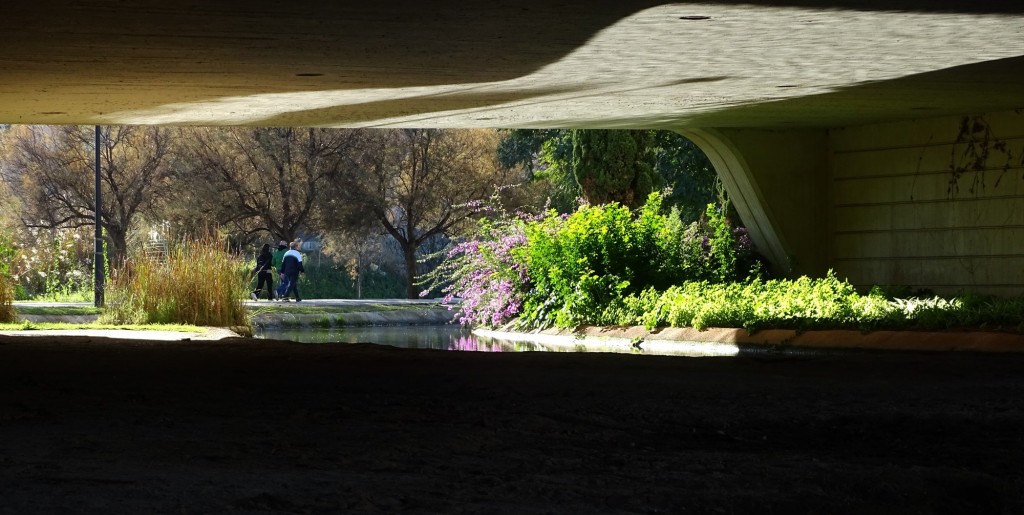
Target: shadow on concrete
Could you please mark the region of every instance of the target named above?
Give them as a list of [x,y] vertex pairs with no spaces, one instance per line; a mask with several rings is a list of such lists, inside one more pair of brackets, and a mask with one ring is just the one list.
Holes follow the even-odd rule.
[[[99,115],[226,98],[277,93],[430,86],[498,82],[527,76],[571,54],[605,29],[637,13],[657,6],[680,3],[660,0],[568,0],[562,1],[534,0],[467,3],[460,0],[385,0],[371,3],[261,0],[216,0],[199,3],[185,0],[70,3],[62,0],[41,0],[5,5],[0,31],[6,35],[0,73],[0,116],[17,123],[91,123]],[[679,24],[699,24],[708,20],[701,5],[741,5],[848,10],[1020,14],[1024,9],[1020,1],[834,0],[709,0],[701,4],[685,4],[678,17]],[[485,106],[509,100],[484,96],[423,100],[430,108],[416,107],[411,100],[400,100],[381,109],[399,114],[411,108],[423,113],[458,105]],[[305,116],[297,112],[267,123],[291,123]],[[344,111],[327,115],[343,119],[361,115]]]
[[[333,106],[321,108],[296,111],[270,117],[260,120],[260,125],[277,126],[333,125],[340,126],[370,122],[395,117],[405,117],[424,114],[424,119],[429,119],[431,114],[454,110],[476,109],[552,95],[576,92],[578,88],[545,88],[532,90],[441,94],[422,95],[396,99]],[[481,114],[479,120],[487,120],[486,115]]]
[[[293,91],[297,78],[316,89],[319,84],[334,84],[342,88],[399,87],[506,80],[527,75],[581,47],[598,32],[635,13],[661,5],[679,3],[660,0],[600,1],[572,0],[553,2],[546,0],[503,1],[471,4],[458,0],[388,0],[354,5],[350,2],[254,0],[223,0],[199,3],[183,0],[170,0],[157,4],[135,1],[108,6],[48,0],[6,6],[0,29],[10,36],[5,43],[6,54],[20,57],[7,64],[6,80],[30,78],[56,62],[87,63],[79,73],[107,79],[132,72],[142,78],[201,70],[205,75],[213,64],[223,64],[223,77],[195,76],[199,81],[219,81],[227,96],[252,93],[253,86],[232,70],[264,67],[267,74],[292,85],[279,91]],[[704,4],[769,6],[884,11],[987,13],[1021,13],[1024,8],[1020,1],[836,0],[707,0]],[[680,16],[680,23],[701,23],[700,6],[694,6],[692,15]],[[358,77],[331,76],[330,66],[357,71]],[[166,82],[168,88],[188,87],[187,83]],[[157,62],[161,68],[138,72]],[[271,86],[260,93],[278,92]],[[25,65],[33,62],[47,67]]]
[[[473,109],[484,109],[507,103],[527,101],[533,99],[542,99],[549,96],[570,94],[576,99],[588,97],[597,93],[588,93],[584,86],[570,88],[538,88],[526,90],[478,91],[413,96],[390,100],[341,105],[291,112],[262,119],[259,124],[268,126],[345,125],[371,122],[394,117],[422,116],[418,121],[427,122],[447,111]],[[663,87],[695,83],[706,83],[727,80],[729,76],[711,76],[672,81],[658,86]],[[547,99],[527,103],[527,105],[538,105],[548,102],[561,102],[561,98],[557,100]],[[477,120],[482,121],[490,120],[485,113],[481,113]]]
[[[925,118],[1011,110],[1024,108],[1024,60],[1021,56],[960,66],[883,81],[867,82],[825,93],[757,103],[733,105],[713,111],[686,116],[663,116],[647,118],[603,118],[587,126],[595,128],[619,128],[643,126],[659,129],[685,127],[769,127],[818,128],[868,124],[912,118]],[[553,127],[580,125],[579,121],[553,120],[546,124]]]
[[719,126],[741,125],[750,126],[752,120],[771,120],[771,125],[812,126],[828,127],[843,122],[861,124],[919,117],[923,118],[1024,108],[1024,55],[1016,57],[982,62],[908,76],[893,80],[864,83],[821,94],[732,108],[721,112],[697,116],[691,119],[697,126],[713,124]]

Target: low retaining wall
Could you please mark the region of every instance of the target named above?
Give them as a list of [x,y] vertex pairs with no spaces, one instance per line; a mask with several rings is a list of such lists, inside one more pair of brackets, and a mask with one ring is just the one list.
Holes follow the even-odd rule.
[[[259,313],[252,316],[252,326],[265,328],[310,326],[317,327],[372,326],[407,325],[441,325],[451,323],[457,315],[457,311],[444,308],[433,309],[402,309],[398,310],[339,313],[307,314],[275,313]],[[97,321],[98,315],[19,315],[19,321],[38,323],[64,323],[87,324]]]
[[433,309],[431,310],[406,310],[315,314],[263,313],[252,316],[252,323],[254,327],[268,328],[289,327],[307,327],[381,326],[400,325],[441,325],[451,323],[454,319],[457,312],[444,309]]
[[18,320],[36,323],[60,323],[83,324],[94,323],[100,315],[24,315],[18,314]]
[[773,329],[749,334],[743,329],[712,328],[704,330],[689,328],[665,328],[649,331],[642,327],[583,327],[576,330],[552,330],[524,333],[478,329],[474,331],[476,335],[514,341],[529,341],[545,345],[555,345],[570,348],[581,345],[592,344],[661,353],[720,355],[734,355],[747,350],[756,351],[794,349],[844,349],[913,351],[1020,352],[1024,352],[1024,334],[975,331],[881,331],[864,332],[847,330],[804,331]]

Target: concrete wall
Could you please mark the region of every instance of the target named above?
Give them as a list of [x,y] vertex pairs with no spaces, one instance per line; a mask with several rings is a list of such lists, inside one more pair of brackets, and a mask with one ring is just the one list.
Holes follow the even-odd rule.
[[[1024,110],[970,116],[938,118],[823,130],[693,129],[679,131],[703,149],[714,164],[755,243],[780,275],[823,275],[830,267],[858,287],[867,288],[875,284],[927,289],[940,293],[974,292],[1007,295],[1024,294]],[[953,169],[962,173],[954,182]]]
[[761,253],[771,261],[773,272],[779,275],[823,275],[827,270],[830,259],[829,246],[821,244],[829,237],[829,186],[827,174],[828,140],[826,130],[701,129],[680,130],[706,153],[722,180],[739,215]]
[[[856,285],[887,284],[926,288],[942,293],[969,291],[1011,295],[1024,294],[1024,110],[971,117],[952,117],[854,127],[830,130],[828,167],[830,208],[830,265]],[[967,168],[958,181],[951,184],[951,168]],[[988,152],[987,159],[976,160],[969,155],[972,150],[980,154]],[[962,121],[968,120],[971,129],[961,134]]]

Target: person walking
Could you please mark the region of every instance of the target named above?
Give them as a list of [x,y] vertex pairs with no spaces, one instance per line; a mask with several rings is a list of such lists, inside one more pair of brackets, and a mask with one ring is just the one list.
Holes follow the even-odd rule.
[[282,300],[287,301],[290,295],[294,293],[295,302],[302,302],[301,296],[298,290],[298,278],[300,273],[304,273],[304,269],[302,261],[302,255],[297,251],[298,242],[292,242],[288,251],[283,255],[281,272],[285,275],[288,285]]
[[272,262],[273,256],[270,250],[270,244],[264,244],[259,255],[257,257],[254,271],[257,277],[257,285],[255,290],[250,294],[253,300],[257,301],[264,286],[266,284],[267,300],[274,300],[273,279],[273,271]]
[[278,273],[279,279],[279,285],[276,291],[276,295],[278,299],[283,299],[285,292],[287,289],[287,278],[282,270],[282,264],[285,253],[288,251],[288,243],[282,240],[279,243],[276,251],[272,255],[272,268]]

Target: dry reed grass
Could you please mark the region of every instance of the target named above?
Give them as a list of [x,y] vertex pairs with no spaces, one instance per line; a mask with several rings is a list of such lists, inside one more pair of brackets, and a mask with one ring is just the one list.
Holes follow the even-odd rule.
[[112,277],[106,293],[107,308],[101,318],[103,322],[121,324],[189,324],[199,326],[232,327],[249,325],[249,316],[243,301],[249,295],[248,280],[250,276],[248,268],[243,261],[227,252],[224,244],[211,237],[194,240],[185,240],[173,245],[164,255],[141,255],[130,258]]

